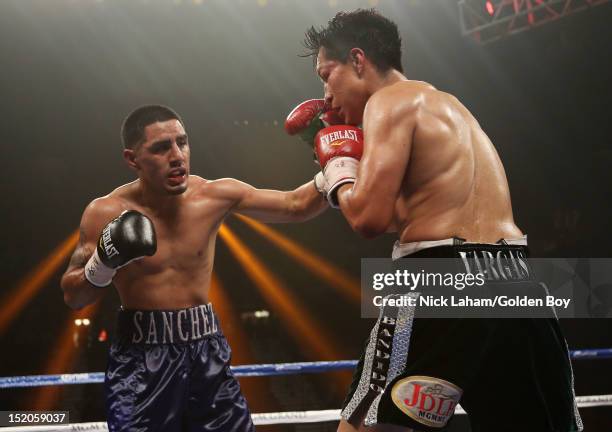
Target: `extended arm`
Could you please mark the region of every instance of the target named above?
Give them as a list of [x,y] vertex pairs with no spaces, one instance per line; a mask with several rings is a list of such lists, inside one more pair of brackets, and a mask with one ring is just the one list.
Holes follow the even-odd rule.
[[233,179],[222,179],[216,181],[218,191],[227,199],[232,201],[231,210],[254,218],[260,221],[272,223],[301,222],[312,218],[323,212],[327,207],[327,203],[323,196],[316,189],[313,180],[291,191],[282,191],[262,189],[258,189],[246,183]]

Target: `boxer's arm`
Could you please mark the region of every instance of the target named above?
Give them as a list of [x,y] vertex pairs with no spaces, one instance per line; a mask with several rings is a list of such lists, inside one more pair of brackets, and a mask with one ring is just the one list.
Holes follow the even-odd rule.
[[317,191],[313,180],[291,191],[282,191],[263,189],[258,189],[246,183],[233,179],[222,179],[216,181],[223,190],[223,196],[231,201],[231,211],[252,217],[262,222],[273,223],[301,222],[313,218],[321,213],[328,207],[326,199]]
[[93,286],[85,279],[84,267],[96,249],[96,243],[104,226],[115,216],[120,213],[122,209],[108,198],[102,198],[93,201],[88,205],[83,214],[80,225],[79,234],[79,241],[66,270],[61,279],[61,287],[63,291],[65,303],[72,309],[80,309],[99,300],[109,290]]
[[366,237],[373,237],[387,232],[392,223],[395,205],[408,163],[412,146],[412,140],[419,108],[404,94],[396,94],[383,90],[375,95],[369,100],[364,113],[364,152],[359,166],[355,183],[344,185],[340,188],[338,195],[341,210],[353,229]]

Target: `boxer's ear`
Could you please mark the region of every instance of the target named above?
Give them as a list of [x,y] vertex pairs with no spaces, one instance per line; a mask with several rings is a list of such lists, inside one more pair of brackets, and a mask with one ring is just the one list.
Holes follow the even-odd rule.
[[354,69],[357,74],[361,77],[363,73],[365,61],[365,55],[364,51],[360,48],[352,48],[349,54],[349,58]]
[[123,157],[126,162],[130,168],[134,170],[138,170],[139,166],[136,160],[136,154],[134,150],[132,149],[124,149],[123,152]]

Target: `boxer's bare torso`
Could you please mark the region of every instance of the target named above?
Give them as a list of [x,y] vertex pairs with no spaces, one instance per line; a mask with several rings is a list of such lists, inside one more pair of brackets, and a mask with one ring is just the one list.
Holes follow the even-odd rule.
[[[125,210],[137,210],[151,219],[155,228],[157,240],[157,250],[154,256],[138,260],[119,270],[113,281],[124,307],[132,309],[176,309],[208,302],[208,293],[213,265],[216,239],[218,230],[223,219],[230,209],[231,201],[218,194],[219,183],[225,180],[208,181],[196,176],[190,176],[188,190],[179,196],[173,197],[175,202],[165,210],[153,209],[143,204],[140,198],[138,181],[119,187],[107,196],[96,200],[93,204],[98,210],[94,216],[96,225],[102,227],[114,217]],[[93,253],[91,249],[86,255]]]
[[415,116],[406,120],[415,122],[412,144],[408,164],[395,205],[393,222],[402,243],[424,240],[457,237],[474,242],[495,242],[502,238],[514,238],[523,235],[513,221],[510,195],[504,168],[493,145],[471,113],[453,96],[435,89],[426,83],[413,81],[402,81],[383,91],[393,94],[387,103],[408,105],[404,108]]
[[504,169],[493,145],[471,113],[452,95],[439,91],[427,83],[407,80],[400,73],[390,76],[391,83],[384,85],[369,98],[363,116],[365,143],[356,183],[352,191],[344,186],[343,211],[353,226],[367,236],[396,231],[402,243],[459,237],[471,242],[493,243],[503,238],[518,238],[523,234],[514,223],[508,186]]
[[100,234],[106,225],[126,210],[134,210],[148,217],[154,226],[157,248],[155,255],[137,259],[120,268],[112,278],[125,309],[179,309],[207,303],[214,258],[216,236],[224,218],[232,212],[238,212],[264,222],[298,222],[313,218],[328,206],[311,181],[291,191],[259,189],[231,178],[210,181],[189,174],[189,147],[183,125],[175,119],[146,126],[144,142],[136,149],[123,151],[130,166],[137,168],[139,179],[116,189],[108,195],[92,201],[84,211],[80,226],[80,240],[61,282],[65,302],[76,310],[99,300],[108,290],[94,286],[85,277],[85,267],[96,248]]
[[214,257],[217,234],[223,220],[234,210],[266,222],[296,222],[308,219],[323,211],[326,205],[310,182],[290,192],[256,189],[235,179],[205,180],[193,175],[188,177],[188,188],[183,194],[153,200],[154,206],[146,205],[147,200],[142,192],[140,180],[121,186],[105,197],[96,199],[86,208],[81,221],[80,240],[63,279],[66,301],[78,308],[95,301],[107,290],[94,287],[86,282],[83,275],[83,267],[93,253],[101,231],[113,219],[126,210],[136,210],[148,217],[154,225],[157,239],[157,249],[154,255],[136,260],[119,269],[112,281],[120,296],[122,307],[130,309],[178,309],[207,303]]

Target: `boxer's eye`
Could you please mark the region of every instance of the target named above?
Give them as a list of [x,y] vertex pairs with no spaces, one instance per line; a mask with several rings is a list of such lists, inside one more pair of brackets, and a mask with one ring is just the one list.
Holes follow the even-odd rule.
[[329,75],[327,72],[319,70],[318,73],[320,79],[324,84],[327,80]]
[[155,154],[159,154],[164,152],[168,150],[170,148],[170,144],[171,144],[169,140],[165,140],[165,141],[156,142],[151,146],[150,151]]

